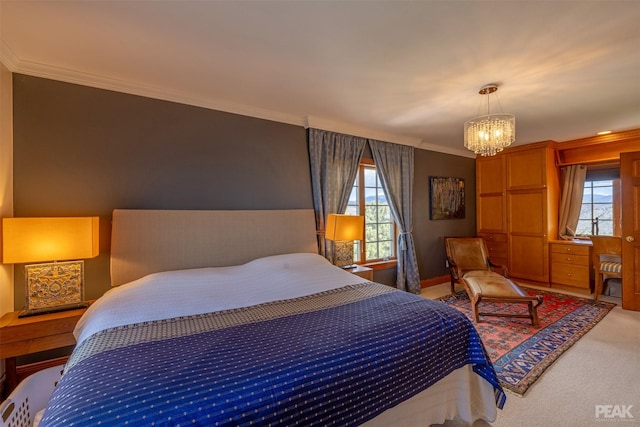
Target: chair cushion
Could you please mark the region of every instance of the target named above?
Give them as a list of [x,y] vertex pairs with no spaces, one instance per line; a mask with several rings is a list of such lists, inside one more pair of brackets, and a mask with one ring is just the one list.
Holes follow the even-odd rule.
[[601,262],[600,265],[600,270],[601,272],[610,273],[614,273],[621,274],[622,272],[622,265],[621,263],[613,262]]
[[498,298],[507,298],[528,296],[527,294],[512,281],[497,273],[490,271],[480,270],[471,271],[463,275],[463,277],[469,286],[471,292],[476,295],[481,295],[485,297]]

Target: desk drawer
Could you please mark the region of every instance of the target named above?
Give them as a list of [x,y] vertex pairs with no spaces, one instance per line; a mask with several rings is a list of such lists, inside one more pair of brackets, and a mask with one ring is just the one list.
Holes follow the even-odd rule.
[[589,257],[586,255],[578,255],[571,253],[560,253],[552,252],[551,257],[552,265],[560,264],[564,264],[577,265],[584,266],[588,268],[589,264]]
[[583,255],[588,257],[590,252],[590,247],[585,245],[567,244],[563,244],[551,243],[551,253],[567,254],[578,255]]
[[589,271],[588,265],[560,264],[553,263],[551,278],[552,283],[588,289],[590,288]]

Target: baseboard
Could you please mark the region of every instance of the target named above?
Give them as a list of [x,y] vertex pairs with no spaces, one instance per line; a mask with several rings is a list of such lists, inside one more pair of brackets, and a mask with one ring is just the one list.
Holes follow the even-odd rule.
[[448,275],[443,275],[445,276],[440,276],[432,278],[421,280],[420,284],[421,288],[425,288],[438,285],[445,283],[450,283],[450,276]]

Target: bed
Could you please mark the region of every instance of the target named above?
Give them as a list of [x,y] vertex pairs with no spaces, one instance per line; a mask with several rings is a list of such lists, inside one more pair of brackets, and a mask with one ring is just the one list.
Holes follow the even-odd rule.
[[111,273],[113,288],[91,305],[74,330],[78,342],[41,418],[40,426],[107,425],[305,425],[425,426],[455,418],[470,422],[481,418],[492,422],[506,399],[475,329],[463,315],[445,305],[360,278],[334,266],[316,253],[315,220],[313,210],[263,211],[170,211],[114,210],[112,226]]

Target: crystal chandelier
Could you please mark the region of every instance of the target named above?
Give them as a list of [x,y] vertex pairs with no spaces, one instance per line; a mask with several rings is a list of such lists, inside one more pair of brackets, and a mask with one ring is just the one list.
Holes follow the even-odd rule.
[[497,91],[498,87],[496,84],[490,84],[480,88],[479,94],[487,96],[487,114],[474,118],[464,123],[464,146],[475,153],[484,156],[493,156],[515,141],[515,115],[503,113],[495,114],[491,114],[489,99],[491,94]]

